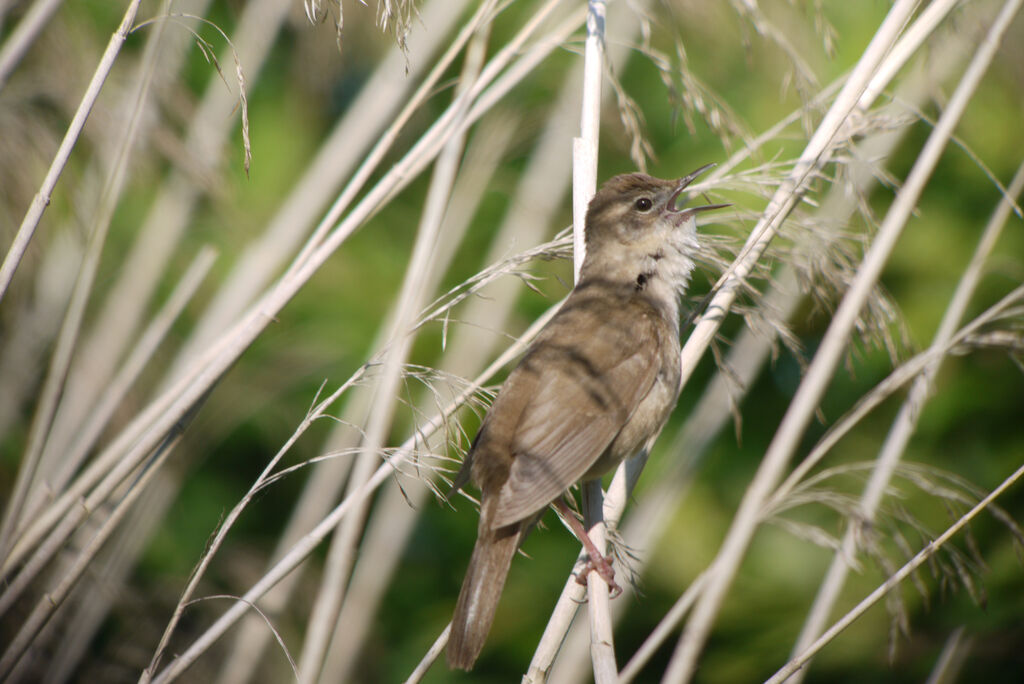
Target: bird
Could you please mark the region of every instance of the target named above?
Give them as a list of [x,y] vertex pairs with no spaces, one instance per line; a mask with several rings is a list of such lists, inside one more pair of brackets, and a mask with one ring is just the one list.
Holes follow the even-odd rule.
[[[455,608],[447,646],[448,667],[469,670],[477,660],[489,632],[514,554],[546,508],[560,499],[574,483],[597,478],[653,443],[675,406],[680,390],[680,304],[694,267],[698,243],[694,215],[727,206],[719,204],[682,209],[675,202],[694,179],[714,165],[708,164],[678,180],[663,180],[640,173],[618,175],[605,182],[588,203],[585,221],[585,255],[575,287],[511,372],[490,407],[454,481],[449,498],[470,480],[481,490],[478,535]],[[603,576],[612,567],[595,549],[579,526],[592,559]]]

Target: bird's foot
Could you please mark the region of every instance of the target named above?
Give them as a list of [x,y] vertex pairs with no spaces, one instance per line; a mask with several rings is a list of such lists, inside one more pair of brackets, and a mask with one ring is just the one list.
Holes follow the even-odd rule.
[[591,555],[581,570],[576,576],[576,582],[583,586],[587,586],[590,572],[595,572],[602,578],[609,588],[610,598],[615,598],[619,596],[623,590],[615,581],[615,572],[612,566],[613,556],[604,556],[596,552],[596,548],[590,551]]

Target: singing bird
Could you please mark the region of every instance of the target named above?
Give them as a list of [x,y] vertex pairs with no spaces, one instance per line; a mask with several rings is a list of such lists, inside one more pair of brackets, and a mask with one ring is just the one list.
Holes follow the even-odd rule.
[[676,208],[676,201],[691,181],[713,165],[707,165],[679,180],[662,180],[638,173],[615,176],[604,184],[590,201],[585,222],[585,256],[577,284],[557,313],[538,335],[493,402],[455,480],[452,494],[471,479],[481,490],[478,536],[454,612],[446,654],[450,668],[471,669],[484,644],[515,552],[547,506],[561,497],[575,482],[598,478],[654,441],[675,405],[680,391],[680,300],[693,269],[697,241],[695,213],[729,205]]

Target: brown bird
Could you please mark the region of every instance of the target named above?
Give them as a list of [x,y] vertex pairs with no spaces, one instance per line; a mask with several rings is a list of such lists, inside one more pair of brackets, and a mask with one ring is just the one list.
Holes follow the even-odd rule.
[[[577,284],[553,319],[542,329],[491,405],[452,489],[453,494],[470,478],[482,490],[478,536],[454,613],[447,650],[449,667],[470,669],[478,657],[490,628],[514,553],[545,509],[577,481],[599,478],[625,458],[633,456],[656,438],[676,403],[680,387],[679,304],[694,265],[697,242],[694,214],[728,205],[711,205],[679,210],[674,204],[691,181],[713,165],[708,165],[679,180],[660,180],[640,173],[616,176],[605,183],[591,200],[586,216],[585,235],[586,253]],[[592,553],[592,562],[611,567]]]

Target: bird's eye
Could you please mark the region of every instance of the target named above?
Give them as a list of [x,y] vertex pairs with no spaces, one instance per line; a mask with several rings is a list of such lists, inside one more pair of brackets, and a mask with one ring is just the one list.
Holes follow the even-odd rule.
[[647,212],[653,207],[653,203],[651,199],[647,197],[641,197],[635,201],[634,205],[637,210],[643,212]]

